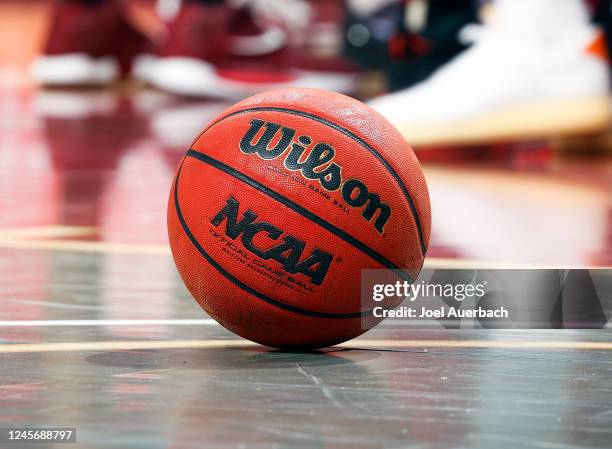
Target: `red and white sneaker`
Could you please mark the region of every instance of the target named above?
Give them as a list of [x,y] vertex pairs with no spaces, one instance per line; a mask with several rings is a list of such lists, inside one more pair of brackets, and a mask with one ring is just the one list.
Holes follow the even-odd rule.
[[94,4],[58,0],[54,2],[46,45],[43,52],[34,62],[31,68],[32,75],[37,82],[44,85],[102,85],[111,83],[129,72],[133,58],[147,43],[147,39],[128,23],[118,2],[112,1],[104,1]]
[[280,26],[268,23],[263,25],[255,20],[251,8],[246,6],[234,9],[224,3],[216,5],[205,5],[187,2],[169,25],[168,38],[151,70],[148,79],[153,86],[181,95],[203,97],[241,98],[268,89],[293,86],[310,87],[346,92],[352,91],[356,78],[356,73],[351,65],[337,58],[315,58],[290,48],[288,33]]

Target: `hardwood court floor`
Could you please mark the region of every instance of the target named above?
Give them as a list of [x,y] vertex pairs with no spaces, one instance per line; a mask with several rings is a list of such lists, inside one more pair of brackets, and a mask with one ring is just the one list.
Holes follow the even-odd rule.
[[[564,330],[560,331],[405,330],[380,327],[342,346],[312,353],[285,353],[254,345],[230,334],[201,312],[180,282],[166,245],[165,210],[170,181],[180,157],[196,131],[227,104],[178,100],[148,90],[76,91],[41,91],[20,87],[0,90],[0,426],[77,427],[78,448],[381,448],[445,448],[476,447],[539,448],[610,447],[612,443],[612,339],[609,331]],[[562,157],[542,149],[483,154],[453,152],[424,164],[432,196],[434,228],[427,266],[436,267],[610,266],[612,262],[611,162],[609,156]]]

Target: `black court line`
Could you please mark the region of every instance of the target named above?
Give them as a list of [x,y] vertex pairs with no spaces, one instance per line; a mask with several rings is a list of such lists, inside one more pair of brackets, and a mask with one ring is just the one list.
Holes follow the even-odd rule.
[[335,226],[302,206],[283,196],[255,180],[249,177],[229,166],[203,153],[191,149],[187,152],[186,157],[192,157],[213,167],[239,180],[263,193],[306,218],[332,233],[365,254],[378,262],[385,267],[397,272],[402,278],[412,283],[413,281],[412,277],[398,266],[373,249],[368,246],[345,231]]
[[321,318],[342,319],[357,318],[366,317],[372,315],[373,311],[369,311],[349,313],[335,313],[321,312],[304,309],[287,304],[274,299],[254,289],[241,281],[228,272],[207,253],[191,232],[182,214],[178,199],[178,185],[185,157],[181,163],[176,178],[174,189],[174,199],[177,216],[185,233],[192,243],[204,258],[223,276],[228,280],[243,290],[263,301],[278,308],[308,316]]
[[395,170],[391,166],[378,152],[378,151],[361,138],[342,126],[321,117],[303,111],[278,107],[254,107],[233,112],[212,123],[200,132],[196,138],[192,143],[192,147],[201,136],[214,126],[231,117],[244,113],[261,111],[280,112],[295,115],[314,120],[340,132],[358,143],[378,159],[392,176],[402,191],[409,204],[413,218],[416,225],[420,243],[421,254],[425,256],[427,249],[418,212],[410,193]]

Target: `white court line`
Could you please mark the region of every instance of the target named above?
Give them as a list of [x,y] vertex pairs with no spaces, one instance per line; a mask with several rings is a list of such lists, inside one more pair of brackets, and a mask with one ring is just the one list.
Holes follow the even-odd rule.
[[10,320],[0,321],[0,327],[28,327],[61,326],[133,326],[156,325],[219,325],[214,319],[160,319],[158,320],[28,320]]

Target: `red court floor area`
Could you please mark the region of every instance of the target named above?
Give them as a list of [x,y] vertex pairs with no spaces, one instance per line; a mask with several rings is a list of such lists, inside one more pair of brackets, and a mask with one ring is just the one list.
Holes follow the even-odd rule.
[[[127,87],[105,90],[38,90],[26,87],[0,89],[0,246],[49,244],[58,239],[68,246],[76,241],[123,245],[147,245],[150,250],[162,250],[166,247],[165,210],[170,183],[178,162],[199,129],[229,105],[219,101],[197,101],[180,99],[150,90]],[[585,151],[559,152],[545,144],[532,142],[475,148],[416,149],[425,169],[432,202],[433,232],[427,266],[455,266],[459,263],[477,263],[483,266],[604,266],[612,264],[612,158],[605,154],[592,154]]]

